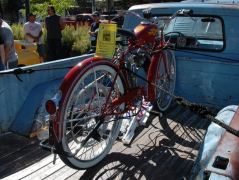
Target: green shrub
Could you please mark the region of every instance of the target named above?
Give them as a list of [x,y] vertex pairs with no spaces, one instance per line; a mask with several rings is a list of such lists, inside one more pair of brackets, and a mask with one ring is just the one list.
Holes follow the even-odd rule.
[[87,26],[81,26],[77,27],[77,28],[75,32],[74,37],[77,40],[75,41],[74,42],[72,46],[72,55],[82,54],[88,51],[90,47],[90,42],[88,33],[89,29],[89,27]]
[[70,55],[70,54],[72,47],[73,43],[78,39],[75,39],[75,32],[76,32],[73,26],[66,26],[64,30],[62,32],[62,40],[63,52],[62,52],[64,57],[69,57]]
[[23,40],[24,38],[23,26],[20,24],[13,24],[11,27],[13,31],[14,39],[17,40]]
[[[62,33],[63,58],[80,55],[85,53],[89,50],[90,46],[89,35],[88,36],[89,27],[87,26],[80,26],[76,27],[76,29],[72,26],[66,26]],[[12,27],[13,32],[14,36],[14,39],[19,40],[23,40],[24,38],[23,26],[20,24],[13,24]],[[46,52],[48,52],[47,49],[46,30],[43,26],[43,44],[44,44],[46,48]]]

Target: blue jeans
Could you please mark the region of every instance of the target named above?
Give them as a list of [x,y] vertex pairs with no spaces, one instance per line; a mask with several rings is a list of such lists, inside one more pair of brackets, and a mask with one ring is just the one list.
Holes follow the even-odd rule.
[[7,69],[6,68],[4,64],[0,61],[0,71]]
[[9,69],[17,68],[18,62],[18,60],[11,62],[9,62]]
[[[14,62],[9,62],[9,67],[8,68],[10,69],[17,68],[18,62],[19,61],[12,61]],[[0,61],[0,71],[5,70],[6,70],[6,66]]]

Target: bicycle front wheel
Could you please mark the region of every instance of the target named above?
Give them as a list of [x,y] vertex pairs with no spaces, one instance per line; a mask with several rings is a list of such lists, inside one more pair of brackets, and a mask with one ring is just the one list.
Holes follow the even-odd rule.
[[[104,64],[103,59],[100,63],[96,62],[92,63],[82,70],[85,72],[79,74],[69,88],[68,92],[63,100],[62,107],[60,107],[60,119],[62,131],[63,132],[62,141],[56,148],[62,152],[59,155],[62,160],[69,166],[78,169],[84,169],[93,166],[102,160],[110,150],[119,133],[121,122],[116,115],[116,111],[119,111],[123,109],[122,105],[114,109],[110,105],[113,99],[117,98],[124,93],[124,89],[123,82],[113,66],[107,65],[111,63]],[[112,112],[112,114],[108,113],[106,116],[104,112]]]
[[158,87],[156,92],[157,98],[157,105],[159,110],[162,111],[166,111],[168,108],[172,100],[172,96],[169,94],[173,94],[174,92],[176,80],[176,64],[174,55],[172,51],[168,50],[163,50],[157,65],[156,82],[157,87]]

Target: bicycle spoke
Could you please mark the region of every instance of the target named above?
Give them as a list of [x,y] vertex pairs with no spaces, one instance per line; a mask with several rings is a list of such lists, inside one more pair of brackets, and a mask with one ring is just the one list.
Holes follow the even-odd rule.
[[119,132],[120,128],[121,119],[117,121],[116,115],[121,107],[112,107],[112,100],[119,97],[121,93],[124,94],[124,88],[122,80],[117,74],[116,70],[110,66],[106,65],[98,65],[90,64],[91,67],[85,72],[79,75],[79,79],[73,83],[73,87],[68,87],[71,91],[66,97],[67,101],[65,100],[61,109],[65,113],[61,114],[63,124],[62,127],[63,130],[62,147],[69,155],[65,157],[60,156],[63,161],[67,161],[67,163],[73,164],[73,167],[86,167],[99,161],[103,157],[113,144]]
[[158,107],[161,111],[165,111],[169,106],[171,102],[172,98],[171,95],[174,91],[176,78],[175,60],[170,51],[161,51],[164,53],[159,62],[158,66],[159,78],[157,74],[157,78],[156,85],[158,86],[157,91],[158,96],[157,103]]
[[96,115],[91,115],[89,116],[76,119],[70,119],[66,120],[66,123],[70,123],[78,121],[82,121],[82,123],[86,123],[84,122],[90,119],[95,118],[100,116],[100,114],[94,114]]

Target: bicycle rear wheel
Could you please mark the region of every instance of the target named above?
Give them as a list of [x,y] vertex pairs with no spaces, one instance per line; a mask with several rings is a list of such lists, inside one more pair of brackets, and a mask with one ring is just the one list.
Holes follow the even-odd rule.
[[[121,121],[117,116],[112,113],[111,115],[104,115],[104,112],[115,112],[124,108],[122,105],[115,109],[114,110],[110,109],[110,102],[124,93],[124,89],[123,82],[114,68],[110,66],[108,61],[105,65],[102,61],[93,63],[82,70],[88,69],[82,73],[79,74],[69,88],[68,92],[63,100],[62,107],[60,107],[60,119],[63,135],[61,143],[58,144],[56,148],[62,153],[58,154],[64,163],[73,168],[80,169],[84,169],[93,166],[102,160],[110,150],[119,133]],[[103,108],[107,106],[107,108]]]
[[173,94],[174,92],[176,80],[176,63],[174,55],[172,51],[168,50],[163,50],[162,53],[158,62],[156,74],[156,84],[159,88],[158,87],[156,92],[157,98],[157,105],[159,110],[162,111],[166,111],[168,108],[172,100],[172,96],[169,94]]

